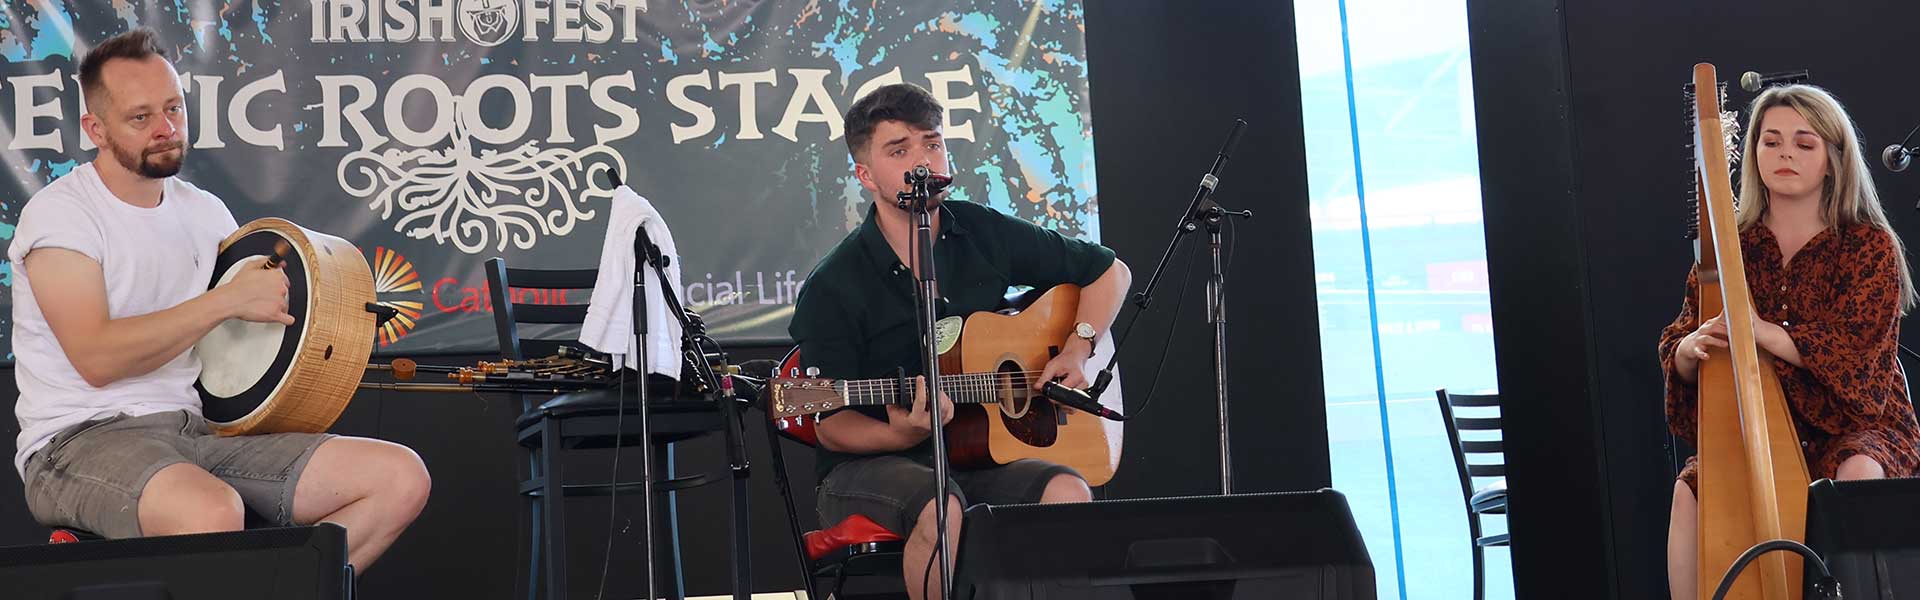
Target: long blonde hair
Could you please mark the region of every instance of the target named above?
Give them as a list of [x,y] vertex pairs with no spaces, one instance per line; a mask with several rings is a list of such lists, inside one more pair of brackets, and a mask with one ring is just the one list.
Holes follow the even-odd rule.
[[1864,222],[1886,233],[1891,239],[1900,273],[1901,311],[1903,315],[1916,304],[1916,292],[1903,244],[1891,226],[1876,190],[1853,123],[1838,100],[1824,89],[1807,85],[1786,85],[1767,89],[1752,101],[1742,156],[1747,168],[1741,169],[1738,217],[1739,230],[1744,231],[1761,222],[1768,209],[1769,195],[1756,165],[1762,118],[1769,109],[1781,106],[1791,107],[1802,116],[1825,143],[1827,150],[1828,174],[1823,183],[1821,214],[1827,225],[1836,228]]

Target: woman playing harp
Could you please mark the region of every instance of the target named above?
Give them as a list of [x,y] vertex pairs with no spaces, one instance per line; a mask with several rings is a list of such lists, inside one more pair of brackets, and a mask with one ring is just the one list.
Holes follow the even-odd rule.
[[[1873,185],[1852,121],[1835,98],[1820,88],[1802,85],[1769,88],[1752,102],[1737,219],[1744,266],[1754,305],[1754,340],[1773,357],[1771,367],[1777,374],[1812,477],[1844,480],[1912,476],[1920,467],[1920,431],[1896,354],[1899,322],[1917,298],[1902,244],[1890,225]],[[1671,432],[1690,443],[1697,441],[1697,372],[1710,351],[1729,344],[1722,316],[1701,321],[1696,304],[1700,282],[1697,273],[1690,273],[1681,314],[1662,333],[1659,349],[1666,377],[1666,411]],[[1674,485],[1668,547],[1668,571],[1672,598],[1693,600],[1699,597],[1697,554],[1697,459],[1691,457]]]

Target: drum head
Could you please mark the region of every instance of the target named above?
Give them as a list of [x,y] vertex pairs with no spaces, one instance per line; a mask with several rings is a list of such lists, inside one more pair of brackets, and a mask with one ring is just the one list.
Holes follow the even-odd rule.
[[270,255],[276,242],[284,242],[296,249],[285,257],[283,267],[289,280],[288,311],[296,321],[290,326],[231,319],[214,328],[194,347],[202,365],[202,374],[194,386],[202,399],[204,418],[215,423],[229,423],[245,417],[276,396],[285,382],[306,328],[309,296],[307,266],[298,251],[299,245],[278,231],[260,230],[248,234],[222,250],[215,263],[210,288],[228,282],[244,267],[261,268],[257,261],[247,265],[239,264],[248,259]]

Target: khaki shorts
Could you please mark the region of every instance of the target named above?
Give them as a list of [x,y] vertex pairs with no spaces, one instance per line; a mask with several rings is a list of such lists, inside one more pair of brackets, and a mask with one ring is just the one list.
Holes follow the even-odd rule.
[[[891,454],[861,457],[836,465],[817,487],[817,511],[822,527],[830,527],[855,514],[864,515],[895,534],[905,537],[913,531],[921,512],[937,495],[930,457],[913,457]],[[975,502],[994,505],[1038,503],[1048,484],[1058,475],[1081,476],[1071,468],[1037,459],[1022,459],[1006,465],[971,471],[949,471],[949,493],[957,498],[963,508]]]
[[204,418],[181,410],[133,417],[119,415],[85,422],[58,432],[47,444],[28,458],[24,471],[28,509],[39,523],[52,527],[76,528],[109,538],[140,537],[138,501],[151,476],[166,467],[182,462],[195,464],[234,488],[250,512],[273,525],[293,525],[293,496],[299,475],[317,447],[333,435],[296,433],[229,437],[214,435]]

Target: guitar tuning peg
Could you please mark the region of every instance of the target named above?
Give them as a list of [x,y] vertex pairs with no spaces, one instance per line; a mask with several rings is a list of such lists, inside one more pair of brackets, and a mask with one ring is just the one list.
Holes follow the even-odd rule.
[[819,367],[806,367],[805,372],[806,376],[811,378],[819,375]]

